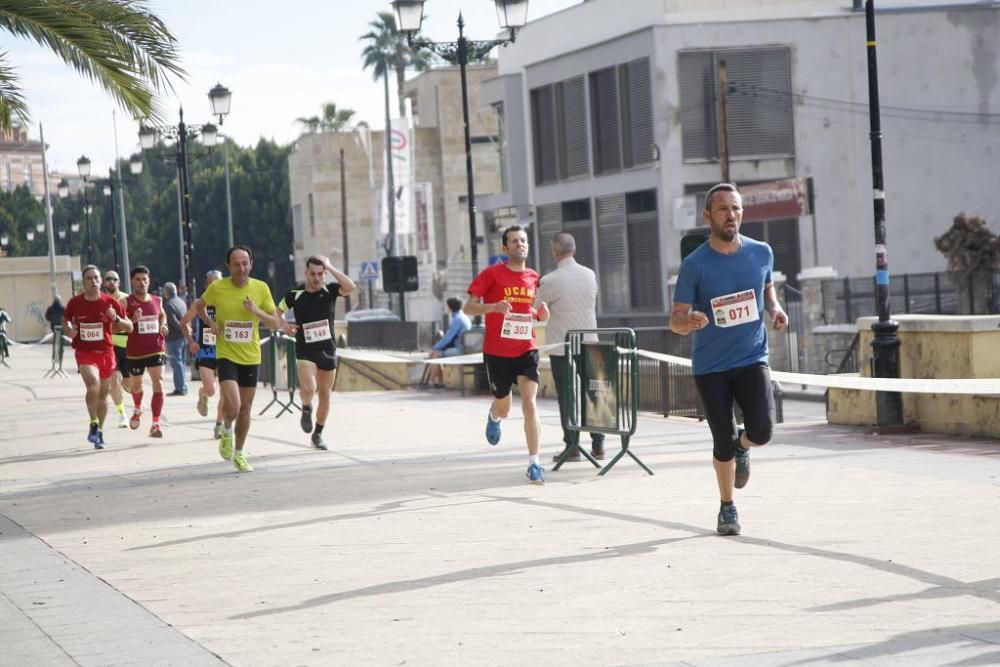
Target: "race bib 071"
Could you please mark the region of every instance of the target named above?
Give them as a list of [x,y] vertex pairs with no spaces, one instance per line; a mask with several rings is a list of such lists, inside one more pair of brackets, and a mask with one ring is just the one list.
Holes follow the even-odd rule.
[[711,308],[716,326],[725,328],[739,325],[759,320],[755,290],[751,289],[717,297],[711,300]]

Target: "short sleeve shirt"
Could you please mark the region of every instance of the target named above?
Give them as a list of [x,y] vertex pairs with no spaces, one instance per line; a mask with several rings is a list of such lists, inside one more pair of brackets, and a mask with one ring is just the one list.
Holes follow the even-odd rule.
[[335,348],[334,333],[334,310],[340,287],[336,281],[324,285],[316,292],[309,292],[301,285],[289,290],[279,304],[281,311],[293,311],[298,328],[296,334],[296,348],[297,352],[314,351],[332,352]]
[[773,253],[769,245],[741,235],[742,246],[734,254],[722,254],[705,242],[683,260],[674,293],[675,303],[691,304],[693,309],[705,313],[710,323],[703,329],[693,332],[692,371],[695,375],[719,372],[769,361],[764,312],[763,287],[772,282]]
[[[149,295],[147,301],[141,301],[133,294],[126,297],[126,313],[128,317],[133,318],[134,329],[128,336],[126,348],[126,354],[129,359],[140,359],[165,353],[164,338],[161,332],[160,316],[162,312],[162,303],[159,296]],[[134,315],[138,309],[141,313],[137,324],[134,320]]]
[[261,361],[261,353],[259,331],[259,318],[245,309],[243,302],[248,296],[264,312],[270,314],[274,312],[275,305],[267,284],[260,280],[249,278],[247,284],[242,287],[235,286],[230,276],[211,283],[201,296],[206,306],[215,306],[215,317],[221,333],[216,342],[216,356],[220,359],[227,359],[240,365],[259,365]]
[[538,273],[528,267],[521,271],[513,271],[505,264],[496,264],[483,270],[469,286],[468,293],[474,297],[480,297],[484,303],[493,303],[504,300],[512,304],[512,310],[510,314],[490,313],[485,314],[485,325],[486,331],[483,348],[484,353],[495,356],[514,358],[536,349],[535,333],[533,327],[532,306],[539,283]]
[[91,301],[86,299],[85,295],[79,294],[70,299],[65,308],[64,317],[67,322],[72,322],[77,331],[72,341],[72,348],[79,350],[97,352],[105,352],[112,347],[112,338],[113,318],[109,318],[107,313],[109,306],[113,307],[119,318],[125,318],[125,312],[120,303],[113,297],[102,292],[97,300]]

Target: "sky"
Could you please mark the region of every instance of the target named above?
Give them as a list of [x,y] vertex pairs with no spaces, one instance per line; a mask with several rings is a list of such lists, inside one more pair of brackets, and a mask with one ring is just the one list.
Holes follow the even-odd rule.
[[[383,128],[384,89],[362,66],[360,38],[379,11],[392,11],[389,0],[147,0],[148,8],[161,17],[178,39],[182,64],[188,75],[186,81],[174,81],[174,90],[161,98],[167,122],[176,124],[181,105],[186,123],[193,126],[212,121],[207,93],[218,81],[233,91],[231,112],[219,130],[244,146],[253,145],[262,137],[284,143],[294,140],[301,131],[294,119],[321,114],[321,104],[330,101],[356,112],[354,120],[366,120],[373,129]],[[106,173],[116,155],[127,157],[138,150],[137,125],[99,86],[85,78],[46,49],[5,35],[3,48],[9,51],[9,62],[16,66],[31,113],[30,137],[38,139],[41,122],[48,147],[48,170],[76,173],[76,160],[83,154],[91,159],[93,174]],[[457,40],[457,18],[461,10],[466,22],[466,36],[471,39],[493,39],[500,29],[493,1],[487,0],[427,0],[422,35],[439,42]],[[529,0],[529,21],[578,3],[582,0]],[[115,119],[117,123],[118,151],[115,147]],[[392,110],[397,108],[393,93]]]

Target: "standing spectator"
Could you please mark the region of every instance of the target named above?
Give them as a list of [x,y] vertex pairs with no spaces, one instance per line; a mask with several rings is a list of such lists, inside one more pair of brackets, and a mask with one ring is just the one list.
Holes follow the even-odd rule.
[[[546,331],[547,343],[563,343],[567,331],[575,329],[593,329],[597,327],[596,316],[597,280],[594,271],[577,263],[575,259],[576,246],[574,237],[566,232],[559,232],[551,240],[551,251],[558,268],[542,277],[535,303],[546,302],[549,308],[550,316]],[[555,384],[561,422],[566,408],[567,389],[564,385],[566,368],[565,346],[549,351],[552,374]],[[566,461],[579,461],[581,456],[576,446],[579,441],[579,431],[563,431],[563,442],[570,453]],[[591,433],[591,451],[594,458],[600,460],[605,458],[603,433]],[[552,459],[557,461],[562,456],[561,452]]]
[[56,295],[51,305],[46,310],[44,316],[49,323],[50,329],[54,334],[57,326],[61,327],[62,323],[63,314],[65,310],[59,295]]
[[168,282],[163,285],[163,308],[166,315],[168,332],[165,339],[167,352],[173,374],[174,390],[168,395],[173,396],[182,396],[187,394],[187,388],[185,374],[186,361],[185,356],[185,339],[180,323],[187,311],[187,307],[183,299],[178,296],[176,284]]

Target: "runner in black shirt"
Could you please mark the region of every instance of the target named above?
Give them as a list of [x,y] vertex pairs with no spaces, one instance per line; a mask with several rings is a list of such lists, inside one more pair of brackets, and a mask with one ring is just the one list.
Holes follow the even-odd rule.
[[[334,268],[325,256],[311,256],[306,260],[305,283],[288,291],[276,309],[278,316],[289,310],[294,312],[296,324],[296,364],[302,404],[301,428],[307,433],[312,432],[311,440],[316,449],[327,449],[322,433],[329,411],[330,398],[336,374],[337,363],[333,320],[337,296],[346,296],[355,290],[355,284],[346,274]],[[313,426],[311,402],[313,395],[318,394],[315,430]],[[324,284],[324,278],[327,270],[337,281]]]

